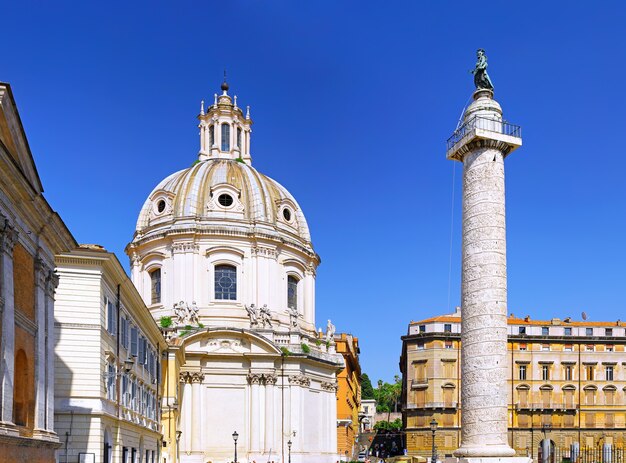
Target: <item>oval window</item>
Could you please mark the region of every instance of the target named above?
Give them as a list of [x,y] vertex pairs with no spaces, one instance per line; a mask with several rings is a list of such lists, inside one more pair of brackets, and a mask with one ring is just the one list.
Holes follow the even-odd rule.
[[289,209],[285,208],[284,210],[283,208],[283,218],[288,222],[292,221],[291,220],[291,212]]
[[159,213],[161,213],[165,210],[166,206],[166,204],[164,200],[159,200],[157,204],[157,209]]
[[232,205],[233,203],[233,198],[228,194],[222,194],[218,197],[218,201],[220,205],[224,207],[228,207]]

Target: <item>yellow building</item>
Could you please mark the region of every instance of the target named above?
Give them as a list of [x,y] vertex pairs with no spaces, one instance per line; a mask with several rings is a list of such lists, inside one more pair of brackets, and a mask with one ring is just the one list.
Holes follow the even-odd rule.
[[358,452],[356,443],[359,430],[359,422],[358,418],[360,406],[361,389],[360,384],[361,371],[359,361],[359,351],[358,338],[346,333],[341,333],[334,336],[337,353],[342,354],[346,366],[337,376],[338,381],[337,400],[337,443],[339,456],[347,461],[355,459]]
[[[568,318],[543,321],[517,318],[512,315],[508,319],[508,376],[509,442],[519,455],[538,455],[541,440],[547,439],[557,448],[568,448],[576,442],[582,447],[596,447],[606,444],[623,447],[626,424],[626,358],[625,354],[626,324],[619,322],[575,322]],[[403,375],[403,420],[406,431],[406,445],[410,454],[430,455],[432,439],[429,423],[434,418],[438,423],[436,443],[440,456],[451,454],[460,444],[460,341],[461,319],[458,313],[409,323],[408,335],[402,337],[403,345],[400,363]]]

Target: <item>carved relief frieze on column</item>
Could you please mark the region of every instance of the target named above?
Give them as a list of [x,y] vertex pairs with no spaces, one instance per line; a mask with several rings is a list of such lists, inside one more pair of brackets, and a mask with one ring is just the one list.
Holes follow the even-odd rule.
[[251,385],[260,385],[262,381],[263,377],[263,375],[262,374],[252,373],[248,373],[247,378],[248,383]]
[[266,385],[270,385],[272,386],[276,384],[277,382],[277,375],[273,374],[264,374],[263,376],[264,382]]
[[171,249],[172,254],[192,252],[195,253],[199,253],[199,245],[193,242],[180,242],[172,244]]
[[190,372],[184,371],[186,372],[180,372],[179,375],[179,382],[182,383],[191,383],[192,381],[192,373]]
[[336,393],[338,390],[338,384],[334,382],[321,382],[321,387],[323,390]]
[[289,383],[292,385],[297,385],[305,387],[309,387],[310,385],[310,378],[309,378],[303,374],[299,374],[297,375],[293,375],[289,376]]
[[14,246],[17,242],[19,237],[19,232],[9,223],[8,219],[4,218],[3,224],[0,224],[0,252],[4,252],[12,256]]
[[192,372],[194,373],[190,373],[190,381],[193,383],[202,383],[204,379],[204,374],[200,372]]

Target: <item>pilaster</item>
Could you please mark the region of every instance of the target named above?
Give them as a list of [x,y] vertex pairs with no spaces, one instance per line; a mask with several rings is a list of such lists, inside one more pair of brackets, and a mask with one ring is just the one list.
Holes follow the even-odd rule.
[[262,378],[262,374],[249,373],[247,377],[250,388],[250,408],[251,406],[250,415],[250,453],[260,453],[260,436],[261,430],[260,409],[261,405],[260,400],[260,386]]

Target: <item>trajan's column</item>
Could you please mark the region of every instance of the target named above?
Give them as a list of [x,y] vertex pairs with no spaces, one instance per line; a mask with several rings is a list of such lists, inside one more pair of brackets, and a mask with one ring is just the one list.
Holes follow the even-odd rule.
[[447,142],[447,159],[463,162],[462,278],[461,385],[462,416],[461,423],[461,444],[454,454],[461,462],[529,461],[528,457],[514,458],[515,452],[508,444],[507,431],[507,359],[506,354],[507,332],[507,287],[504,158],[522,144],[520,128],[503,121],[501,107],[493,98],[493,86],[486,71],[487,61],[483,50],[478,50],[476,67],[473,71],[476,88],[472,102],[465,111],[462,124]]

